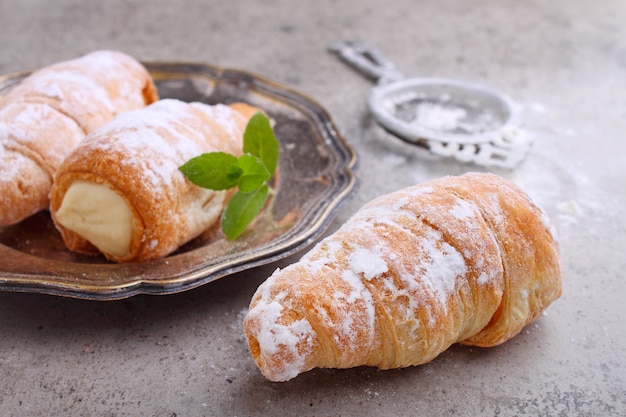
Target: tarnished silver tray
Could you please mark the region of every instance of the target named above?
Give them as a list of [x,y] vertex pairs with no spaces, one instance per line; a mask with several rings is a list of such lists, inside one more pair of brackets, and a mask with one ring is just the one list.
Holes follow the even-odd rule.
[[[316,102],[296,91],[248,72],[195,63],[145,63],[155,80],[161,97],[209,103],[225,103],[244,101],[264,109],[275,122],[275,132],[280,144],[279,166],[274,185],[277,191],[273,201],[252,227],[235,241],[229,241],[215,230],[210,230],[164,259],[126,264],[112,264],[103,257],[91,257],[75,254],[66,249],[47,212],[41,212],[13,226],[0,228],[0,290],[42,293],[88,299],[108,300],[125,298],[138,294],[170,294],[190,289],[243,270],[275,261],[294,253],[309,245],[323,233],[338,208],[356,189],[355,165],[356,155],[337,130],[327,112]],[[0,96],[4,95],[29,72],[23,72],[0,76]]]

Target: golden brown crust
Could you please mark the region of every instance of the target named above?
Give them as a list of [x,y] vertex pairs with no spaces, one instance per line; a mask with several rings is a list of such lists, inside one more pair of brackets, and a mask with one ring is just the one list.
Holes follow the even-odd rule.
[[[225,199],[225,193],[201,189],[186,179],[178,168],[191,158],[207,152],[221,151],[237,155],[242,154],[242,138],[247,120],[240,112],[224,105],[209,106],[201,103],[186,103],[176,100],[162,100],[144,109],[125,113],[87,137],[65,161],[57,172],[51,194],[51,211],[54,220],[67,189],[77,180],[103,185],[119,194],[125,200],[133,215],[133,227],[130,252],[123,256],[110,253],[103,254],[115,262],[139,261],[165,256],[201,233],[216,221]],[[69,250],[86,253],[98,253],[97,249],[85,239],[56,222]],[[193,217],[194,209],[202,205],[218,208],[214,216],[198,220]]]
[[[0,102],[0,155],[2,159],[0,174],[0,225],[13,224],[38,211],[48,207],[48,197],[53,174],[67,154],[84,138],[85,133],[94,130],[121,112],[145,106],[158,98],[154,83],[145,68],[132,58],[122,53],[110,51],[97,51],[83,57],[55,64],[35,72],[21,82]],[[21,162],[12,169],[7,169],[8,163],[3,154]]]
[[557,243],[543,212],[511,184],[491,174],[468,174],[463,176],[439,179],[383,196],[367,204],[336,232],[322,241],[298,262],[274,273],[257,291],[252,300],[244,325],[251,352],[262,373],[271,380],[284,381],[314,367],[342,368],[365,365],[388,369],[420,364],[430,360],[456,342],[489,346],[500,343],[516,334],[560,294],[560,275]]
[[550,303],[561,295],[561,280],[558,241],[545,212],[512,183],[504,182],[492,175],[484,175],[479,178],[467,177],[462,187],[456,179],[447,179],[445,187],[465,199],[476,202],[494,234],[502,252],[502,261],[505,275],[504,280],[506,287],[500,308],[486,328],[474,336],[463,341],[464,345],[491,346],[500,344],[517,334],[525,326],[539,316]]
[[41,189],[50,189],[51,183],[50,176],[33,159],[26,157],[21,153],[8,150],[3,153],[0,169],[0,178],[10,178],[10,181],[3,181],[1,198],[7,203],[0,204],[0,226],[15,224],[23,219],[25,213],[32,213],[46,208],[48,203],[48,195],[40,192]]
[[90,133],[110,120],[116,115],[129,110],[140,108],[157,100],[158,95],[151,77],[145,68],[133,58],[120,51],[95,51],[76,59],[60,62],[35,71],[7,94],[5,98],[6,103],[24,102],[29,103],[44,103],[74,120],[86,133]]

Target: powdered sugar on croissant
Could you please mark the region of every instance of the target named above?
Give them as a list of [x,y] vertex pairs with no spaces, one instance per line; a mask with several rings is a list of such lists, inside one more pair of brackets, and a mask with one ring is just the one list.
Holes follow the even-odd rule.
[[242,153],[243,134],[248,121],[259,109],[242,103],[209,105],[201,103],[188,103],[173,99],[163,99],[145,108],[124,113],[91,134],[66,158],[56,173],[51,191],[51,215],[68,248],[73,251],[90,254],[101,253],[111,260],[118,262],[142,261],[166,256],[188,241],[196,237],[216,222],[229,196],[228,191],[215,191],[198,187],[185,178],[178,168],[190,159],[203,153],[219,151],[237,155]]
[[133,109],[141,108],[159,98],[149,73],[141,64],[128,55],[114,51],[96,51],[79,58],[54,64],[34,72],[15,87],[0,102],[0,226],[14,224],[35,213],[48,207],[52,177],[65,157],[82,141],[86,134],[98,128],[118,114]]
[[298,262],[274,273],[257,291],[252,300],[244,325],[251,353],[263,374],[272,381],[284,381],[315,367],[345,368],[364,365],[387,369],[421,364],[431,360],[454,343],[493,346],[508,340],[539,315],[561,293],[558,242],[544,212],[511,183],[491,174],[467,174],[463,176],[439,179],[377,198],[361,209],[336,232],[319,243]]

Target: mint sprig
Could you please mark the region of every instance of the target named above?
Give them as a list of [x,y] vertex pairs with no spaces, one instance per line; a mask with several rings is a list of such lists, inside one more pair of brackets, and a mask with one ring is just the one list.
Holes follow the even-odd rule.
[[263,184],[262,186],[250,192],[243,192],[239,191],[231,198],[222,214],[222,229],[227,238],[233,240],[243,232],[261,210],[265,203],[269,194],[269,185]]
[[267,116],[260,112],[251,117],[246,127],[243,138],[243,155],[238,157],[224,152],[213,152],[200,155],[189,160],[178,169],[193,183],[203,188],[215,190],[225,190],[237,187],[238,190],[228,202],[222,214],[221,221],[222,230],[228,239],[233,240],[243,233],[263,207],[268,197],[273,191],[268,183],[273,175],[278,163],[279,145]]

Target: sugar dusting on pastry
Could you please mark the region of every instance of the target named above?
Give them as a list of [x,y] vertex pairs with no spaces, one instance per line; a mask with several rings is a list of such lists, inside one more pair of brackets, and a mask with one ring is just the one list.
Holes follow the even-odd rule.
[[451,245],[444,241],[440,233],[433,231],[426,235],[427,237],[423,242],[422,247],[428,258],[423,264],[423,268],[421,276],[423,282],[429,285],[438,299],[441,306],[447,310],[447,305],[448,297],[455,291],[458,278],[464,278],[467,272],[467,268],[463,256],[454,248]]
[[350,254],[350,265],[352,270],[357,274],[363,274],[364,278],[368,280],[375,278],[388,271],[387,263],[381,255],[380,250],[375,250],[364,248],[357,248]]
[[[95,80],[88,74],[82,74],[76,71],[62,70],[60,71],[46,71],[36,75],[29,84],[41,94],[46,97],[62,101],[71,100],[78,105],[85,106],[91,106],[94,100],[111,112],[115,111],[115,107],[111,98],[106,89]],[[67,87],[72,85],[72,89]]]
[[[190,109],[194,109],[205,114],[217,116],[215,120],[218,126],[231,136],[240,135],[235,119],[240,116],[224,105],[209,106],[186,103],[171,99],[163,99],[147,108],[139,111],[127,112],[117,117],[86,140],[93,143],[92,149],[99,149],[108,154],[119,154],[125,156],[120,160],[120,164],[129,164],[142,167],[142,180],[147,182],[155,191],[171,189],[173,180],[185,181],[177,168],[188,160],[210,149],[220,149],[225,147],[227,152],[237,152],[237,148],[230,143],[217,143],[218,134],[210,135],[189,127],[190,122],[198,123]],[[154,156],[148,159],[142,157],[148,151]],[[102,140],[112,136],[117,140]],[[210,130],[210,126],[206,125],[205,131]]]
[[3,97],[0,112],[0,142],[6,151],[1,165],[8,163],[7,155],[20,166],[12,171],[3,170],[0,186],[0,225],[13,224],[48,206],[52,177],[61,163],[76,147],[85,136],[113,118],[116,114],[143,107],[159,98],[149,73],[140,63],[130,56],[114,51],[95,51],[82,57],[57,63],[33,72],[14,87]]
[[[361,279],[360,275],[350,269],[346,269],[340,276],[350,288],[350,292],[346,293],[337,291],[333,293],[333,298],[339,305],[344,307],[336,310],[346,314],[337,321],[342,325],[337,328],[336,339],[339,343],[351,343],[360,332],[365,336],[366,342],[370,342],[373,337],[375,321],[375,316],[374,301],[371,292]],[[348,313],[353,308],[359,308],[359,306],[363,306],[365,310],[365,323],[357,320]]]
[[[271,275],[253,296],[244,326],[253,357],[262,373],[272,381],[284,381],[315,367],[343,368],[364,365],[385,369],[415,365],[429,361],[456,342],[491,347],[517,334],[525,324],[532,320],[560,294],[560,274],[557,246],[548,234],[536,235],[534,230],[545,222],[519,191],[508,187],[504,181],[490,174],[469,174],[461,177],[448,177],[379,197],[367,204],[334,233],[320,242],[297,262]],[[544,256],[545,262],[534,263],[534,256]],[[514,240],[506,239],[504,233],[517,236]],[[299,331],[304,322],[307,331]],[[293,339],[301,333],[303,338]]]
[[[265,293],[265,297],[254,307],[255,314],[264,317],[256,334],[256,343],[262,347],[264,357],[278,355],[282,359],[279,364],[274,364],[272,368],[272,379],[279,380],[289,380],[305,370],[305,358],[311,351],[311,345],[314,335],[313,329],[306,318],[301,319],[286,323],[281,317],[285,308],[282,303],[286,295],[284,292],[279,293],[268,303],[264,299],[270,299],[271,284],[267,283],[260,287],[259,291]],[[268,368],[272,366],[268,363]]]
[[460,199],[458,199],[456,203],[453,207],[449,209],[449,213],[455,217],[459,219],[463,219],[470,218],[476,215],[475,209],[470,205],[472,204],[468,202]]
[[[464,278],[467,268],[464,258],[455,248],[445,242],[440,232],[426,226],[426,238],[416,243],[414,261],[408,263],[383,239],[378,239],[377,234],[382,226],[410,236],[413,232],[406,226],[406,217],[410,218],[412,222],[421,223],[416,214],[405,207],[410,197],[401,197],[378,204],[374,201],[350,219],[335,236],[330,236],[323,240],[299,262],[299,266],[313,274],[327,275],[334,272],[327,269],[332,265],[343,265],[343,271],[338,274],[345,285],[332,291],[332,314],[341,314],[333,318],[327,308],[316,307],[315,311],[318,317],[325,317],[327,324],[333,331],[334,344],[342,347],[338,355],[347,357],[354,356],[360,348],[373,346],[375,338],[377,300],[372,296],[371,284],[389,289],[392,299],[407,298],[409,302],[405,317],[417,316],[416,310],[423,308],[427,317],[423,325],[436,326],[434,319],[437,313],[428,306],[426,299],[436,300],[438,305],[433,309],[445,311],[451,294],[456,290],[457,281]],[[283,336],[295,334],[293,329],[283,323],[284,318],[281,313],[279,296],[272,296],[290,277],[293,271],[290,267],[275,272],[262,286],[258,293],[259,303],[251,307],[248,315],[250,320],[261,324],[255,335],[260,348],[258,359],[267,363],[267,358],[276,355],[285,356],[284,350],[290,352],[291,362],[283,359],[282,364],[291,370],[300,368],[298,373],[304,371],[305,362],[303,356],[310,353],[297,350],[293,340]],[[347,230],[359,237],[346,246],[341,230]],[[413,197],[433,192],[433,188],[411,189]],[[387,274],[392,269],[399,272],[400,282],[390,279]],[[416,275],[421,277],[422,285],[415,280]],[[354,311],[359,311],[358,318]]]
[[131,213],[131,241],[127,251],[116,252],[104,250],[85,235],[55,220],[69,249],[80,252],[94,253],[93,245],[109,259],[119,262],[138,261],[166,256],[207,229],[217,221],[227,199],[226,192],[202,189],[186,179],[179,167],[189,160],[204,153],[221,151],[236,155],[242,154],[242,137],[248,120],[243,114],[230,106],[183,102],[175,99],[163,99],[145,108],[121,114],[101,128],[89,135],[65,161],[57,173],[52,191],[51,211],[53,218],[63,205],[64,197],[74,182],[80,180],[108,187],[121,196]]
[[[28,154],[24,156],[36,159],[51,176],[53,167],[58,166],[66,155],[68,146],[74,147],[83,137],[83,133],[75,122],[47,105],[36,103],[26,105],[22,103],[11,103],[0,110],[0,137],[3,143],[2,148]],[[63,140],[56,142],[48,140],[58,133],[55,131],[63,132]],[[40,149],[46,142],[45,155]],[[15,177],[7,177],[8,181],[15,181]],[[44,126],[48,128],[42,133]]]
[[[388,271],[388,262],[394,265],[394,269],[403,271],[402,277],[412,277],[419,273],[430,289],[430,293],[435,294],[442,308],[446,308],[448,295],[455,290],[456,280],[468,271],[463,256],[445,241],[439,231],[424,226],[426,238],[418,242],[418,246],[414,247],[415,261],[411,270],[407,270],[401,259],[389,256],[394,254],[391,247],[379,248],[374,251],[369,248],[357,248],[355,252],[370,252],[370,270],[355,271],[364,274],[365,279],[370,279]],[[391,227],[399,233],[412,234],[411,230],[402,219],[407,216],[411,219],[410,225],[419,224],[415,214],[402,204],[392,201],[387,204],[366,207],[350,224],[354,227],[357,234],[364,235],[368,233],[379,224],[385,224]],[[413,195],[419,195],[431,192],[431,190],[421,190]],[[387,262],[380,258],[380,253],[387,253]],[[412,300],[414,305],[419,305],[422,300],[417,299]],[[412,293],[411,297],[418,297],[418,293]],[[375,272],[377,273],[370,278],[367,278]]]

